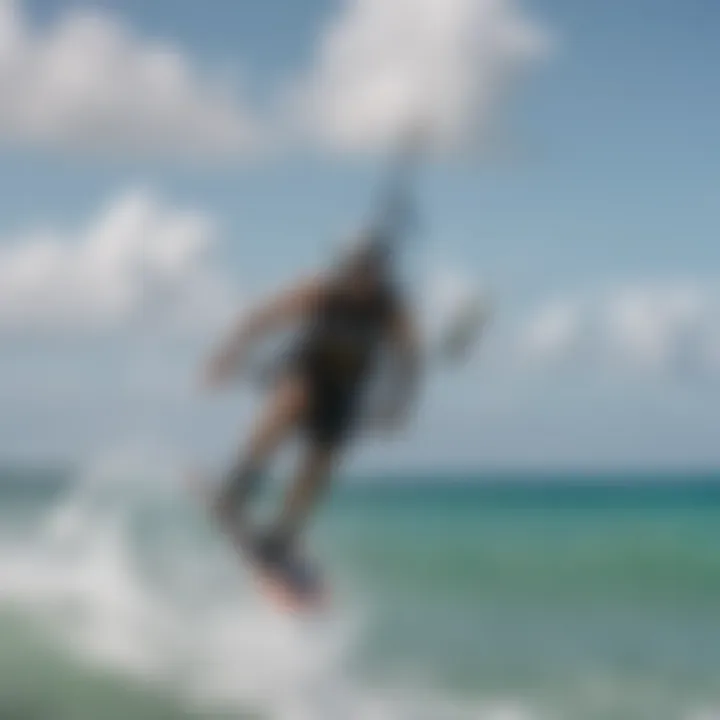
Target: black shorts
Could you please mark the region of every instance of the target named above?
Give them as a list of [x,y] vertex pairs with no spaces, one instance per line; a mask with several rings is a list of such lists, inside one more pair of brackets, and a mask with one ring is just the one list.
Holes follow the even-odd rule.
[[308,396],[308,407],[302,422],[301,431],[314,444],[326,447],[335,447],[343,444],[356,426],[365,382],[366,373],[362,372],[351,376],[338,376],[337,369],[317,355],[310,346],[299,343],[285,355],[281,366],[285,372],[301,378],[307,388]]
[[345,387],[334,385],[321,378],[306,376],[309,387],[309,404],[303,423],[303,430],[307,438],[315,444],[327,447],[335,447],[343,444],[354,429],[357,419],[360,393],[357,387]]

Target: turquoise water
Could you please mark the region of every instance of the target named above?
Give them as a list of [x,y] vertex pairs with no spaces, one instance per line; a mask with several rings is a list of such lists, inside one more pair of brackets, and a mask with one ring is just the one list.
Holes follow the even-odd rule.
[[198,511],[171,482],[154,482],[151,468],[143,479],[4,475],[0,480],[3,552],[0,556],[0,627],[4,639],[0,653],[0,712],[1,718],[222,717],[396,720],[421,718],[714,720],[720,716],[720,476],[581,476],[425,477],[420,484],[405,480],[342,485],[322,511],[311,542],[332,575],[337,601],[331,617],[306,620],[276,616],[260,604],[237,564]]

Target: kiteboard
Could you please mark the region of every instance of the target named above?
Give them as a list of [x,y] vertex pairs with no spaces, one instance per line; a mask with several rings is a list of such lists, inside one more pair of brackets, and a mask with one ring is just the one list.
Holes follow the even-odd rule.
[[192,494],[202,505],[214,523],[229,537],[234,548],[250,575],[260,595],[278,610],[290,613],[311,613],[326,609],[329,602],[329,589],[326,581],[316,564],[301,551],[296,550],[278,562],[269,563],[263,557],[259,550],[260,537],[258,533],[245,527],[234,527],[230,529],[225,525],[220,523],[212,508],[213,490],[210,484],[194,476],[189,480],[189,488]]

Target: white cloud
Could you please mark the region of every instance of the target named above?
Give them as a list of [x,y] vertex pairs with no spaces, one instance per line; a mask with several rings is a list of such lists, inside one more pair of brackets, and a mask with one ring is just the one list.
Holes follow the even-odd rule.
[[609,298],[603,313],[611,349],[628,361],[641,366],[661,367],[674,364],[690,349],[695,355],[702,350],[695,345],[705,343],[712,328],[710,317],[714,300],[706,290],[696,284],[683,283],[666,286],[644,286],[621,290],[614,296]]
[[384,148],[420,118],[424,122],[435,147],[448,150],[473,141],[489,130],[498,109],[523,72],[547,51],[549,43],[545,32],[528,18],[515,0],[346,0],[341,14],[330,24],[319,45],[313,67],[296,89],[305,123],[320,140],[342,150],[372,150]]
[[215,239],[213,224],[205,214],[192,211],[180,211],[166,206],[146,191],[138,190],[128,193],[109,204],[85,229],[73,236],[52,232],[33,232],[0,245],[0,330],[7,332],[80,331],[114,330],[135,325],[155,323],[161,329],[193,330],[222,320],[231,307],[231,294],[221,275],[208,260],[208,253]]
[[51,148],[193,158],[222,158],[247,153],[257,142],[255,126],[244,104],[223,81],[205,76],[174,46],[141,38],[115,18],[90,10],[75,11],[62,17],[55,25],[43,30],[32,28],[17,0],[0,0],[0,139],[6,143],[38,145]]
[[612,289],[594,296],[560,304],[553,303],[540,307],[520,330],[518,344],[523,357],[562,363],[572,358],[609,367],[622,368],[643,372],[706,374],[720,372],[720,295],[708,284],[697,281],[670,281],[658,283],[636,283]]
[[311,138],[329,148],[345,151],[386,150],[410,124],[422,119],[435,149],[451,150],[488,134],[505,99],[525,72],[549,47],[547,34],[524,13],[517,0],[343,0],[341,11],[317,41],[312,66],[294,83],[291,103],[280,107],[286,116],[259,114],[225,78],[202,71],[178,46],[143,37],[117,18],[97,10],[79,9],[67,12],[48,28],[33,27],[19,0],[0,0],[0,142],[74,151],[205,160],[236,160],[265,145],[289,140],[280,135],[289,131],[297,143]]
[[520,343],[524,353],[534,360],[551,361],[571,356],[577,348],[581,333],[581,309],[572,302],[564,301],[553,301],[540,309],[538,313],[532,317],[521,332]]

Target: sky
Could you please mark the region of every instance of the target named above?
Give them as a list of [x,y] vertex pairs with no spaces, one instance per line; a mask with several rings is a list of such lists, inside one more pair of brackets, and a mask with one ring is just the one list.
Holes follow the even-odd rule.
[[176,0],[0,0],[0,458],[10,462],[76,461],[139,446],[207,462],[223,462],[245,435],[258,399],[241,386],[222,397],[206,397],[196,385],[202,358],[248,301],[325,262],[334,244],[358,229],[371,210],[386,156],[405,127],[420,116],[427,131],[428,154],[416,180],[422,220],[407,271],[429,322],[440,319],[459,290],[478,287],[492,302],[492,321],[465,367],[434,371],[411,427],[402,436],[363,444],[350,460],[351,466],[426,471],[431,468],[709,468],[720,463],[720,288],[720,138],[720,6],[713,0],[526,0],[267,0],[261,3]]

